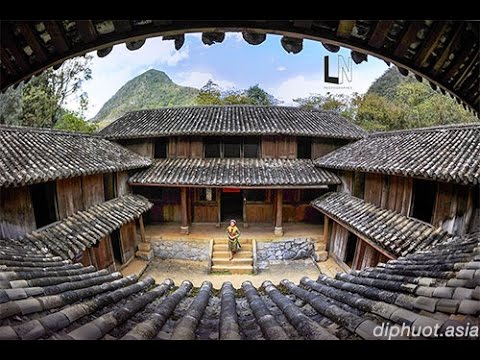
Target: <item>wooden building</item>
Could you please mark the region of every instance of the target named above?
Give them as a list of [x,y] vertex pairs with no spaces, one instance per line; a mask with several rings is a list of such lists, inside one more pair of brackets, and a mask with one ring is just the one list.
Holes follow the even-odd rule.
[[[330,253],[342,262],[355,269],[372,266],[386,259],[406,255],[432,240],[428,236],[431,231],[440,234],[464,235],[480,227],[479,193],[480,173],[480,124],[446,126],[374,134],[316,160],[316,164],[326,169],[335,169],[342,180],[342,191],[346,195],[340,197],[331,195],[315,200],[315,207],[333,220],[332,226],[326,227],[330,238]],[[404,245],[401,249],[388,242],[388,236],[394,236]],[[376,226],[376,232],[366,235],[371,226]],[[371,218],[369,222],[359,224],[363,217]],[[353,210],[356,217],[350,217]],[[390,233],[385,232],[391,226]],[[365,254],[364,246],[369,250]],[[382,245],[385,240],[388,246]],[[335,204],[329,204],[334,199]]]
[[[0,126],[0,239],[28,239],[41,249],[48,249],[65,259],[76,258],[86,265],[93,264],[100,269],[108,267],[115,268],[114,263],[123,264],[132,258],[136,249],[136,238],[135,221],[140,221],[142,213],[151,207],[147,200],[130,194],[127,170],[148,166],[152,161],[99,137],[51,130],[17,127]],[[80,240],[73,240],[77,235]]]
[[312,160],[364,136],[365,132],[335,113],[306,110],[296,108],[256,106],[209,106],[199,107],[166,108],[155,110],[137,111],[126,114],[101,131],[102,135],[143,156],[154,158],[154,164],[149,168],[138,172],[131,176],[129,182],[134,192],[145,196],[155,204],[148,219],[153,222],[181,222],[181,231],[188,234],[190,222],[219,224],[233,218],[241,221],[247,226],[251,223],[273,223],[276,235],[283,234],[283,222],[321,222],[322,218],[309,205],[310,201],[328,191],[335,190],[340,179],[328,171],[315,167]]

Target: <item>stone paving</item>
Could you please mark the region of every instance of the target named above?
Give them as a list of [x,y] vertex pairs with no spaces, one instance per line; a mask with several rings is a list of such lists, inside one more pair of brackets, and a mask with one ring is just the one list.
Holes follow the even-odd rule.
[[268,269],[262,270],[256,275],[208,274],[208,261],[196,261],[173,259],[163,259],[155,258],[150,262],[142,277],[149,275],[153,277],[157,282],[161,282],[167,278],[172,279],[176,284],[180,284],[184,280],[188,279],[196,286],[201,286],[202,282],[206,280],[212,282],[214,288],[219,289],[225,281],[230,281],[236,289],[241,287],[242,282],[249,280],[256,286],[260,286],[265,280],[269,280],[276,285],[286,278],[298,284],[303,275],[315,279],[322,273],[332,277],[338,272],[342,271],[332,259],[315,264],[311,259],[284,261],[279,261],[270,265]]

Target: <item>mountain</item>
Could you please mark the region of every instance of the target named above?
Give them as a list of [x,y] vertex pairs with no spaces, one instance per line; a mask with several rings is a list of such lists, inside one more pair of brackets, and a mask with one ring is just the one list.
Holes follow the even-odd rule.
[[103,106],[91,121],[96,122],[108,123],[116,119],[129,111],[145,109],[151,109],[168,106],[183,106],[194,105],[198,90],[194,88],[181,86],[175,83],[162,71],[151,69],[134,78],[121,87]]
[[407,82],[412,82],[416,81],[413,75],[404,76],[400,74],[401,73],[393,66],[388,68],[384,73],[371,84],[366,94],[371,94],[373,93],[386,98],[392,100],[396,97],[397,93],[397,89],[400,84]]

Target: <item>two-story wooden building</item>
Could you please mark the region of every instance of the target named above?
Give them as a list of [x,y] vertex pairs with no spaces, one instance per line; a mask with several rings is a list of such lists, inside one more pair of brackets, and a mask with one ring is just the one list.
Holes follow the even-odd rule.
[[376,133],[315,160],[317,166],[335,171],[342,180],[342,194],[328,194],[314,201],[313,205],[333,221],[333,226],[324,226],[329,233],[330,243],[329,252],[338,260],[355,269],[372,266],[387,259],[395,258],[433,245],[447,238],[449,234],[463,235],[480,227],[479,195],[480,171],[480,124],[468,124]]
[[136,222],[141,221],[141,215],[152,206],[144,197],[131,194],[128,183],[128,170],[148,166],[152,160],[140,156],[116,144],[97,136],[34,128],[5,126],[1,125],[0,133],[0,239],[20,239],[34,245],[41,250],[50,251],[64,259],[76,259],[87,265],[95,265],[98,269],[108,268],[115,269],[115,263],[121,265],[129,261],[135,254],[137,238],[136,231]]
[[219,223],[234,218],[245,223],[274,223],[276,234],[283,234],[282,222],[322,222],[322,217],[309,206],[310,201],[325,192],[335,190],[340,181],[337,176],[326,170],[314,166],[312,159],[317,158],[364,136],[366,132],[335,113],[285,107],[245,106],[241,105],[167,108],[132,112],[125,115],[101,131],[102,135],[143,156],[154,158],[154,164],[149,168],[138,172],[131,176],[129,182],[134,192],[145,196],[155,204],[150,214],[150,222],[180,222],[182,233],[188,233],[190,222],[209,223]]

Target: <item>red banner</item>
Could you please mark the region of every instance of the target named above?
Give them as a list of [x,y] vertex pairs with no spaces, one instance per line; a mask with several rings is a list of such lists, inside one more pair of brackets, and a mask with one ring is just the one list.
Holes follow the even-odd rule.
[[239,193],[241,190],[237,188],[222,188],[222,192],[225,193]]

